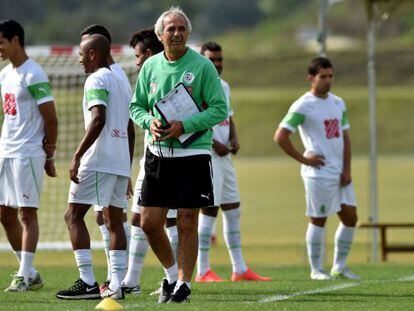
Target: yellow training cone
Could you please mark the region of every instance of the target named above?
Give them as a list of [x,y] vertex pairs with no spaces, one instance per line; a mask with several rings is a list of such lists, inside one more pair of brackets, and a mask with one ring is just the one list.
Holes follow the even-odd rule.
[[95,309],[102,310],[119,310],[123,309],[123,306],[111,298],[104,298],[95,308]]

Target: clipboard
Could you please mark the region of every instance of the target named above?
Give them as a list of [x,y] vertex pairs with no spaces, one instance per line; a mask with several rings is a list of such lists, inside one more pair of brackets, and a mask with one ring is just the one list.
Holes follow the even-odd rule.
[[[159,113],[164,121],[168,124],[170,120],[182,121],[188,118],[201,112],[200,108],[194,100],[183,83],[179,83],[159,101],[155,103],[154,107]],[[190,133],[185,133],[177,138],[182,147],[185,148],[206,132],[206,130]]]

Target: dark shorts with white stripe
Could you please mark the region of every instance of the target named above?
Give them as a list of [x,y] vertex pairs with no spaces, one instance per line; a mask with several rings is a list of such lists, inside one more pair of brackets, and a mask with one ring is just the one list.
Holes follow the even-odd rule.
[[211,155],[196,155],[192,156],[168,158],[164,157],[159,157],[153,154],[147,149],[145,161],[145,175],[138,204],[145,207],[161,207],[174,209],[181,208],[198,208],[210,206],[214,204],[212,176]]

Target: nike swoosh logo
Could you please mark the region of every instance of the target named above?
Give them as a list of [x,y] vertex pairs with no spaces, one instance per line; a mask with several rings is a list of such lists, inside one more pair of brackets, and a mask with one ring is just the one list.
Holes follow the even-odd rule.
[[86,292],[90,292],[97,289],[96,285],[95,287],[90,288],[86,288]]

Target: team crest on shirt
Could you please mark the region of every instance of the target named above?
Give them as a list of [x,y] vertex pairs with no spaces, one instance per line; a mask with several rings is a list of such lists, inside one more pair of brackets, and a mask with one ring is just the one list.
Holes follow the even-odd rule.
[[13,115],[13,116],[17,114],[16,106],[16,102],[15,95],[11,93],[6,93],[4,97],[3,110],[5,115]]
[[195,77],[195,75],[191,72],[186,72],[184,75],[183,79],[184,83],[189,84],[190,84],[194,81]]
[[157,83],[155,82],[151,82],[150,85],[150,92],[151,94],[155,94],[157,90]]
[[340,136],[340,123],[338,119],[327,119],[323,121],[325,129],[326,137],[328,139],[332,139],[339,138]]

